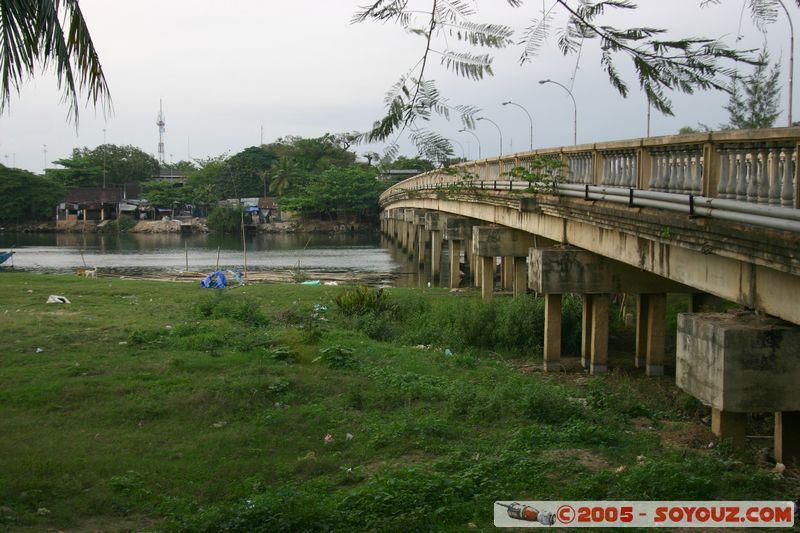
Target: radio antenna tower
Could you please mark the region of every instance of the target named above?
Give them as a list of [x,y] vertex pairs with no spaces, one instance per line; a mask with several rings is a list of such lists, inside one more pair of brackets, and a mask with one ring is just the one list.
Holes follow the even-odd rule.
[[157,121],[157,125],[159,129],[159,133],[158,154],[159,163],[163,165],[165,162],[164,136],[165,128],[165,120],[163,112],[163,107],[162,100],[160,100],[160,108],[158,117]]

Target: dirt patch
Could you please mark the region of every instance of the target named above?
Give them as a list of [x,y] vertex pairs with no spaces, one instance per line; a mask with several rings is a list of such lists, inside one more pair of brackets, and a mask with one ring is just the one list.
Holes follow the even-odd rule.
[[549,450],[544,454],[546,458],[562,462],[567,461],[576,463],[592,471],[597,471],[608,470],[611,466],[605,458],[598,454],[584,449],[574,448],[572,449],[567,449]]
[[709,444],[714,442],[715,438],[712,432],[705,427],[694,424],[678,423],[665,423],[665,427],[658,432],[662,441],[665,445],[677,448],[702,449],[709,449]]

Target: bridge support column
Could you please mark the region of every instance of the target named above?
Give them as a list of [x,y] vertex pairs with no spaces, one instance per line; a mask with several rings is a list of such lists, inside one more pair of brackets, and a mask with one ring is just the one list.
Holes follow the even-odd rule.
[[460,270],[461,240],[449,239],[450,269],[450,288],[458,288],[460,283]]
[[450,268],[451,277],[450,284],[450,288],[457,288],[460,283],[460,254],[464,247],[465,243],[472,237],[473,222],[468,218],[447,216],[443,224],[444,234],[446,240],[451,243]]
[[425,230],[423,226],[417,226],[418,244],[418,266],[423,266],[426,262],[426,255],[427,249],[430,245],[429,240],[430,236],[429,232]]
[[666,295],[662,293],[648,295],[647,333],[646,372],[647,376],[660,376],[664,375],[665,356]]
[[590,365],[591,357],[592,320],[593,295],[589,294],[584,294],[582,297],[582,327],[581,350],[581,364],[584,369],[589,369]]
[[501,286],[504,291],[512,290],[514,281],[513,279],[514,275],[514,256],[506,255],[502,257],[501,264]]
[[610,298],[609,294],[597,294],[592,296],[592,305],[591,320],[592,324],[591,331],[590,373],[594,375],[607,373],[608,367],[608,334],[609,318]]
[[435,230],[430,231],[431,249],[431,275],[434,282],[438,282],[440,275],[440,269],[442,250],[442,244],[441,231]]
[[481,271],[481,294],[483,299],[487,300],[492,298],[494,289],[495,262],[495,257],[479,256],[481,265],[480,269]]
[[712,432],[718,437],[731,440],[734,447],[738,449],[743,448],[746,442],[746,423],[747,417],[746,413],[726,412],[712,407]]
[[513,295],[516,297],[527,293],[527,266],[526,257],[513,257],[514,271]]
[[800,463],[800,411],[792,411],[788,412],[775,412],[774,441],[774,453],[776,461],[786,464],[791,464]]
[[474,256],[471,238],[468,238],[463,241],[464,258],[465,278],[468,286],[474,282],[475,271],[474,266]]
[[637,297],[637,313],[636,330],[635,353],[635,368],[644,368],[646,364],[647,348],[648,310],[649,312],[648,299],[649,294],[639,294]]
[[476,289],[482,286],[483,266],[482,258],[473,252],[472,256],[473,260],[473,285]]
[[560,363],[561,347],[562,298],[561,294],[546,294],[544,297],[545,305],[544,330],[544,372],[560,371],[561,367]]
[[[481,276],[481,280],[492,279],[490,287],[494,287],[494,275],[496,264],[496,257],[501,257],[501,287],[505,290],[513,290],[515,295],[526,293],[527,288],[526,273],[527,268],[526,261],[530,248],[535,244],[535,235],[509,228],[482,226],[477,226],[473,228],[473,252],[478,256],[491,259],[490,261],[482,260],[479,268],[484,270]],[[482,282],[481,286],[485,289],[486,283]],[[491,273],[485,272],[488,267]]]

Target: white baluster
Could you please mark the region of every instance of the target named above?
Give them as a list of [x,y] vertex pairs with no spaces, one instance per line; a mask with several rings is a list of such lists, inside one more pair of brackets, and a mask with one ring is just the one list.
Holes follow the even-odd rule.
[[741,148],[736,151],[737,161],[736,186],[735,191],[735,198],[738,200],[746,200],[747,196],[747,190],[749,175],[749,166],[747,160],[747,152]]
[[757,199],[758,203],[769,203],[769,178],[768,165],[769,153],[768,149],[765,147],[760,150],[760,161],[757,186]]
[[769,178],[769,204],[776,205],[780,204],[781,185],[780,162],[780,149],[776,147],[773,147],[770,152]]
[[661,154],[657,152],[651,152],[651,171],[650,178],[648,184],[648,190],[658,190],[658,184],[660,177]]
[[781,151],[783,155],[783,176],[781,190],[781,205],[789,207],[793,206],[794,202],[793,164],[792,163],[793,150],[790,148],[783,148]]
[[730,168],[730,151],[722,147],[718,150],[720,162],[720,172],[717,190],[717,197],[722,198],[727,198],[727,192]]

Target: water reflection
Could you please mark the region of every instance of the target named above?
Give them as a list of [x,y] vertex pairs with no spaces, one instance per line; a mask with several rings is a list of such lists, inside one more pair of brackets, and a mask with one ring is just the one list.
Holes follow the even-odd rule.
[[[244,266],[245,259],[240,238],[233,236],[209,234],[180,235],[176,234],[106,234],[53,233],[49,234],[0,234],[0,250],[15,248],[14,267],[25,270],[68,271],[86,265],[121,273],[139,273],[178,270],[206,271],[215,268],[231,268]],[[395,272],[399,267],[387,250],[381,249],[378,234],[260,234],[247,237],[247,267],[252,270],[291,269],[338,271]]]
[[[239,236],[211,234],[137,234],[49,233],[45,234],[0,234],[0,251],[15,247],[14,269],[56,272],[70,272],[81,266],[99,267],[106,272],[129,275],[186,270],[205,272],[215,269],[243,268],[245,260]],[[419,266],[417,256],[404,251],[384,235],[373,234],[260,234],[247,236],[247,268],[254,271],[297,269],[336,272],[390,273],[395,286],[408,287],[449,286],[449,255],[447,243],[443,245],[437,280],[431,276],[430,249],[426,252],[427,262]]]

